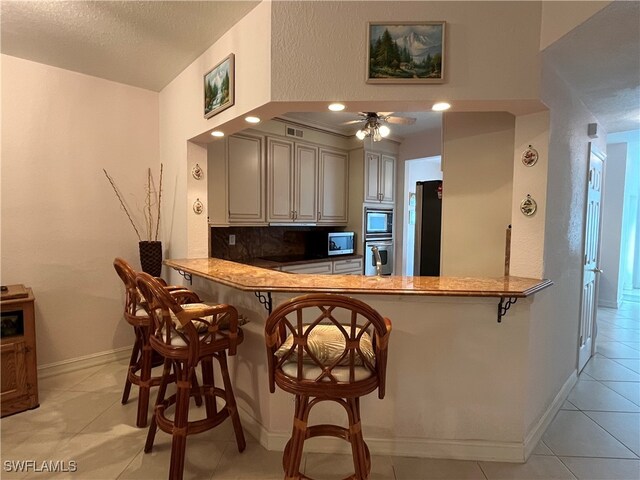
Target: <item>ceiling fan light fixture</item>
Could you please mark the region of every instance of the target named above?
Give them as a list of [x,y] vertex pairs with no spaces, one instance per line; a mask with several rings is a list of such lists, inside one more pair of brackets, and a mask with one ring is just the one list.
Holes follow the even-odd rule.
[[346,108],[344,104],[335,102],[337,103],[331,103],[328,107],[329,110],[336,112],[342,111]]
[[379,128],[376,126],[375,128],[374,126],[372,138],[374,142],[377,142],[382,140],[382,136]]
[[363,140],[368,134],[368,133],[362,130],[358,130],[355,135],[359,140]]
[[385,125],[381,125],[379,128],[379,132],[380,134],[383,138],[388,136],[390,133],[391,132],[389,128]]
[[449,103],[445,102],[437,102],[432,106],[432,110],[435,111],[444,111],[448,110],[451,106]]

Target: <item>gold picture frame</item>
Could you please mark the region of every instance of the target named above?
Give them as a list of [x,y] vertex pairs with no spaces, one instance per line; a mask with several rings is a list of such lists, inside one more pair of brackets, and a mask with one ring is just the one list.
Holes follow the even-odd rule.
[[373,84],[434,84],[445,83],[445,31],[446,21],[407,21],[405,22],[369,22],[367,28],[367,44],[366,83]]
[[204,118],[208,119],[213,116],[234,105],[235,99],[234,85],[235,81],[235,74],[234,70],[235,58],[233,52],[204,75]]

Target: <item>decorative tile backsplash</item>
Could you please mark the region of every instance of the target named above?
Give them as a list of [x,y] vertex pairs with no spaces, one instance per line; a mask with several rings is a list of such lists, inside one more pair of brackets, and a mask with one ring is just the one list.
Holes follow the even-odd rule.
[[[336,231],[335,227],[231,227],[225,228],[211,227],[211,257],[229,260],[247,260],[253,258],[278,255],[301,255],[305,253],[305,234],[311,230],[318,231]],[[235,235],[235,245],[229,245],[229,235]]]

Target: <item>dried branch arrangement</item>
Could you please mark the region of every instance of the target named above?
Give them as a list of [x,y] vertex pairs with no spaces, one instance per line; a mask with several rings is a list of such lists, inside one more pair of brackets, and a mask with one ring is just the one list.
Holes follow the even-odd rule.
[[[145,187],[145,199],[143,212],[144,216],[144,231],[147,241],[157,241],[158,239],[160,221],[162,192],[163,172],[163,165],[161,162],[160,169],[159,182],[157,188],[154,184],[150,167],[147,173],[147,183]],[[116,196],[119,201],[121,206],[130,222],[139,240],[143,241],[139,231],[113,179],[104,168],[103,170],[105,175],[113,189]],[[154,219],[155,221],[155,233],[154,230]]]

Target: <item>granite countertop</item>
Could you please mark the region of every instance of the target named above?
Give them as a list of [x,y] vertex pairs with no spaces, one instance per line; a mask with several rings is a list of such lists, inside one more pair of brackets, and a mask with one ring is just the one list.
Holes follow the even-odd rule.
[[311,293],[384,294],[439,296],[506,297],[523,298],[552,285],[552,281],[545,279],[536,279],[510,276],[489,278],[457,277],[427,277],[342,275],[290,274],[256,266],[213,258],[201,258],[197,259],[165,259],[164,264],[171,268],[245,291]]

